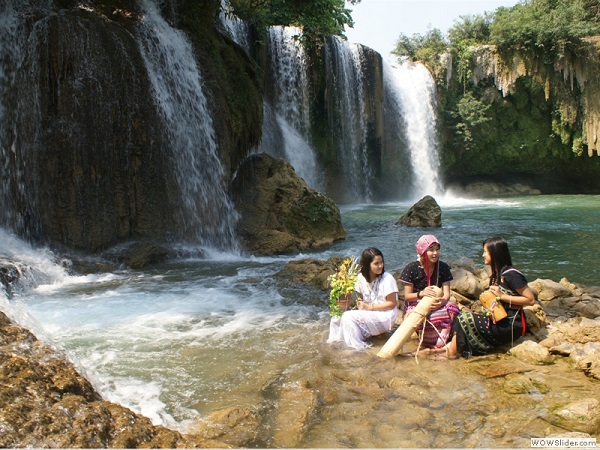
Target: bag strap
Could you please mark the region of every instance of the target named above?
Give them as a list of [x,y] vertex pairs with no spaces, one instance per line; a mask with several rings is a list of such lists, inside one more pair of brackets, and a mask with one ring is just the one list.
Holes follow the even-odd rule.
[[501,273],[501,275],[505,275],[508,272],[514,271],[522,275],[522,274],[518,269],[514,268],[510,268]]
[[[519,306],[519,311],[521,316],[522,330],[522,336],[524,336],[526,331],[526,323],[524,311],[522,306]],[[508,272],[513,271],[518,273],[522,275],[522,273],[518,270],[514,268],[510,268],[501,273],[503,274],[502,275],[506,274]]]

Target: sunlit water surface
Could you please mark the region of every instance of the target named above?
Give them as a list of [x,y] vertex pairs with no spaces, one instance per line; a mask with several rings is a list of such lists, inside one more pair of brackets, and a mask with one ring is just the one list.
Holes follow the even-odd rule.
[[[0,299],[0,308],[45,339],[51,340],[70,354],[107,400],[115,401],[151,418],[153,422],[183,430],[198,418],[227,406],[255,406],[265,401],[265,385],[304,379],[322,385],[322,392],[338,392],[337,396],[313,423],[304,446],[462,446],[469,442],[469,431],[452,425],[454,409],[461,405],[460,420],[481,423],[482,406],[491,388],[489,381],[469,371],[466,365],[399,360],[379,361],[372,352],[345,358],[325,343],[328,329],[327,292],[308,291],[298,286],[280,286],[273,277],[290,259],[311,258],[325,259],[333,255],[358,255],[365,246],[376,246],[384,252],[387,271],[397,270],[416,257],[414,243],[421,234],[434,232],[442,243],[442,260],[467,257],[482,265],[481,242],[491,235],[501,235],[509,241],[514,264],[524,272],[529,280],[546,277],[557,281],[564,277],[581,284],[598,285],[600,196],[543,196],[490,201],[450,199],[438,200],[443,210],[442,228],[424,230],[394,225],[411,204],[361,205],[343,208],[343,221],[347,231],[347,239],[324,251],[286,257],[257,257],[214,254],[207,260],[181,260],[140,271],[127,271],[77,277],[65,275],[49,253],[23,249],[17,241],[4,234],[5,246],[47,272],[47,283],[17,292],[11,300]],[[394,400],[361,392],[348,393],[354,377],[368,377],[376,386],[397,382]],[[415,409],[418,419],[443,421],[453,431],[442,440],[435,441],[440,424],[409,439],[400,432],[414,429],[416,418],[407,418],[407,405]],[[522,442],[496,436],[506,447]]]

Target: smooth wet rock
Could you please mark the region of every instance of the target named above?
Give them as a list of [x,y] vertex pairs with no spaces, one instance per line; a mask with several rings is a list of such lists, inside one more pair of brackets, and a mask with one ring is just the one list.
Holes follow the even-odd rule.
[[586,433],[595,434],[600,431],[600,401],[597,399],[586,399],[571,403],[555,409],[550,417],[551,422],[568,430]]
[[515,394],[524,394],[531,395],[548,393],[549,387],[545,384],[532,379],[525,374],[518,374],[510,374],[505,377],[504,389],[506,393]]
[[411,227],[421,227],[425,228],[432,227],[441,227],[442,223],[441,221],[442,213],[441,209],[435,199],[431,196],[427,195],[420,200],[411,207],[406,214],[401,217],[396,224]]
[[537,364],[549,364],[554,360],[548,349],[535,342],[530,340],[527,340],[519,344],[509,350],[509,353],[521,360]]

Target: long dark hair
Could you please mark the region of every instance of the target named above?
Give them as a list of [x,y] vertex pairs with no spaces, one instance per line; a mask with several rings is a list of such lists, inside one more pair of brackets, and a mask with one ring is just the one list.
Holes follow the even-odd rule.
[[[360,262],[361,266],[361,272],[364,278],[369,282],[374,281],[370,279],[370,265],[376,256],[381,256],[383,262],[384,260],[382,252],[378,249],[373,247],[367,247],[362,253]],[[385,263],[382,272],[382,276],[385,271]]]
[[512,262],[507,242],[501,237],[496,236],[486,239],[483,243],[483,247],[487,246],[488,253],[490,254],[491,260],[491,284],[499,282],[501,274],[504,268],[508,267],[512,267]]

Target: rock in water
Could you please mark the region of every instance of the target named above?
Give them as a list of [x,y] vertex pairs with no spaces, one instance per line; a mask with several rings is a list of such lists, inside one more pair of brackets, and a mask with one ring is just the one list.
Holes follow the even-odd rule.
[[241,216],[236,228],[239,240],[248,251],[264,255],[280,253],[288,253],[327,246],[338,240],[345,239],[346,232],[342,224],[340,212],[335,202],[309,187],[304,180],[297,175],[293,168],[287,161],[263,153],[252,155],[243,162],[231,184],[230,191],[237,210]]
[[432,196],[427,195],[412,206],[406,214],[402,216],[396,224],[412,227],[441,227],[441,218],[442,212],[440,207]]

